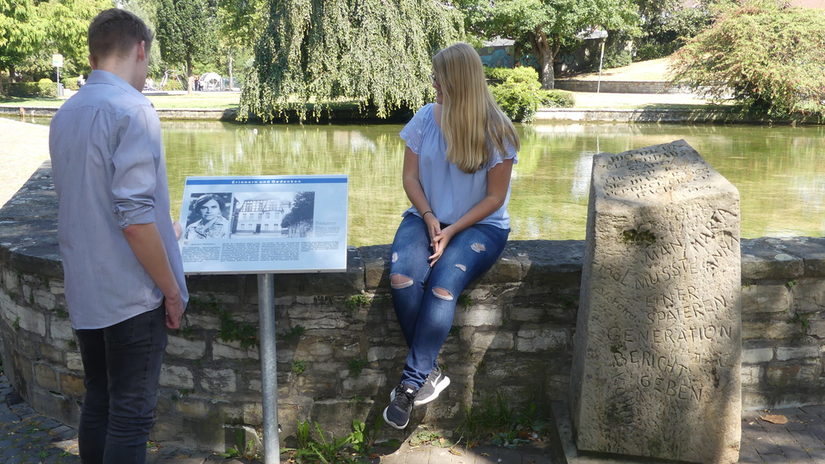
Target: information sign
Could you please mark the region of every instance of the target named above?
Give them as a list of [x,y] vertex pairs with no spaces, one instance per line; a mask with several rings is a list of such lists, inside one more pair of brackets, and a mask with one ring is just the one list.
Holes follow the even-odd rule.
[[180,243],[185,273],[222,274],[325,272],[346,271],[348,179],[346,175],[296,176],[187,177],[183,195],[180,220],[183,231]]

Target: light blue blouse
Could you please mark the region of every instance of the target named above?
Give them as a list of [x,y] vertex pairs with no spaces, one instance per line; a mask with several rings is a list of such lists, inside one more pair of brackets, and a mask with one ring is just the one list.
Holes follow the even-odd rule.
[[[434,118],[434,104],[430,103],[419,109],[407,125],[401,130],[400,135],[410,149],[418,155],[419,179],[427,199],[435,215],[442,223],[451,224],[457,221],[487,195],[487,171],[507,159],[513,159],[514,164],[518,162],[517,153],[514,147],[506,146],[507,152],[504,157],[495,148],[488,164],[474,173],[470,174],[464,172],[446,159],[446,143],[440,128]],[[489,224],[504,229],[511,228],[507,208],[510,197],[510,185],[503,206],[477,224]],[[414,214],[421,216],[413,205],[403,215]]]

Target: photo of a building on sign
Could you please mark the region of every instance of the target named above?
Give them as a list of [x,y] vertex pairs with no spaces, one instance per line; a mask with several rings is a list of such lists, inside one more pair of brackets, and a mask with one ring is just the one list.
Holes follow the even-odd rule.
[[232,235],[240,237],[252,237],[256,236],[265,237],[305,237],[311,234],[313,228],[315,192],[297,192],[293,193],[273,194],[238,193],[234,196],[234,212],[232,222]]

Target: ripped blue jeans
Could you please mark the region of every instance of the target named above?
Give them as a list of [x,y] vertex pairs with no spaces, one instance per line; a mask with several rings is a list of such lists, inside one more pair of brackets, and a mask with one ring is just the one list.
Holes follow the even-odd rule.
[[431,269],[428,259],[432,251],[425,221],[413,214],[408,214],[401,222],[393,241],[390,274],[394,308],[409,349],[400,381],[420,388],[435,365],[437,357],[451,327],[459,297],[466,286],[489,269],[503,252],[510,230],[486,224],[477,224],[462,231],[453,237],[438,262]]

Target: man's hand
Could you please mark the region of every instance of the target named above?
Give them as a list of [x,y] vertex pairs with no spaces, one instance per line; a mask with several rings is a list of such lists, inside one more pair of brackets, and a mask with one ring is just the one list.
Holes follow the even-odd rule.
[[175,297],[171,298],[165,298],[164,301],[166,313],[166,326],[170,329],[179,329],[181,320],[184,310],[183,302],[179,294]]
[[176,240],[180,240],[180,239],[182,235],[182,228],[181,224],[177,221],[174,221],[172,225],[173,225],[173,229],[175,233],[176,239]]

